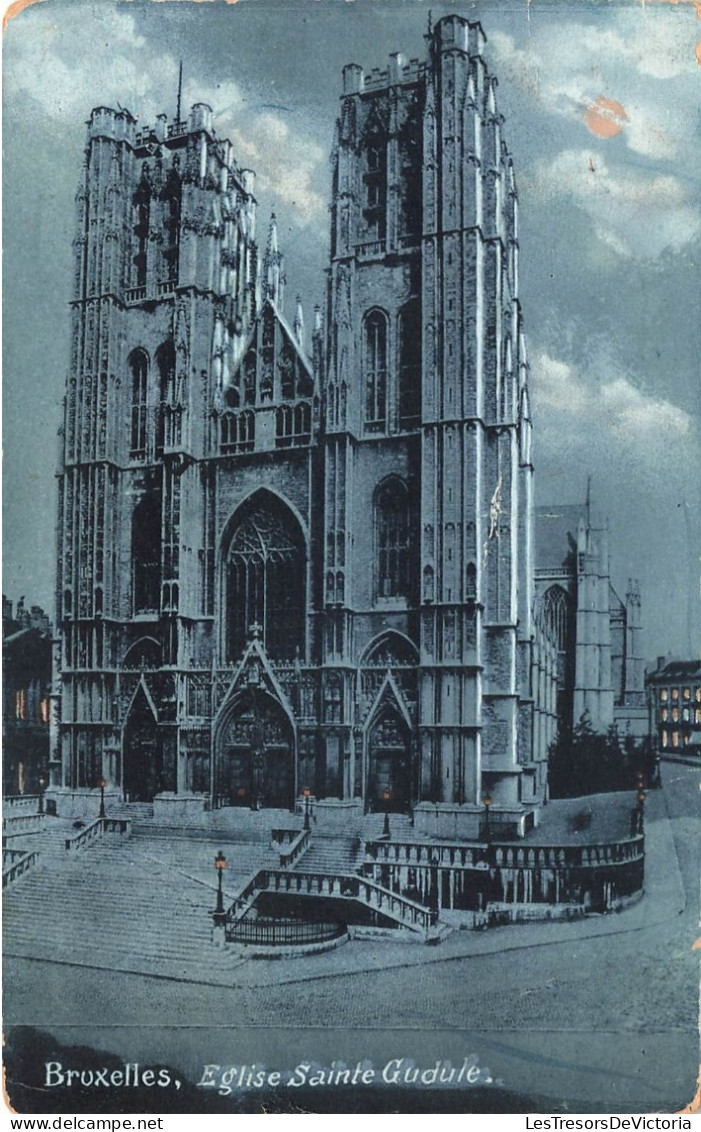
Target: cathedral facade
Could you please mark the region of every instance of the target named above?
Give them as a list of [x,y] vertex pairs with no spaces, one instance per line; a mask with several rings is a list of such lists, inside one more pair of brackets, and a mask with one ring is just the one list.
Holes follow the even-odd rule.
[[212,806],[291,808],[305,795],[329,821],[372,810],[412,812],[418,830],[476,836],[486,797],[495,827],[522,834],[536,819],[547,790],[547,748],[554,735],[556,649],[534,621],[533,473],[527,363],[518,295],[518,195],[480,25],[449,15],[431,30],[423,62],[392,55],[384,71],[346,66],[332,157],[331,243],[325,309],[316,309],[308,335],[300,302],[290,323],[284,309],[284,268],[273,219],[263,247],[258,243],[254,173],[239,167],[230,143],[215,137],[210,107],[196,104],[186,119],[144,128],[126,111],[100,107],[91,113],[77,211],[71,359],[66,391],[59,504],[56,673],[50,788],[61,810],[104,782],[127,801],[148,802],[181,817]]

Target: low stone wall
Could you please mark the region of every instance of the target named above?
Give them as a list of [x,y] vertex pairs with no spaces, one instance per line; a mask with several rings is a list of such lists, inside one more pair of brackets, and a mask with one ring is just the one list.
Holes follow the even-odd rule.
[[205,795],[190,795],[170,793],[162,793],[155,796],[153,800],[153,822],[167,826],[194,826],[205,823]]
[[[485,823],[485,811],[483,806],[472,806],[443,803],[420,802],[413,809],[414,829],[417,837],[464,840],[477,840],[481,837]],[[494,807],[490,813],[489,822],[494,838],[522,838],[526,831],[526,820],[528,815],[518,808],[512,810]]]
[[[58,817],[94,820],[99,816],[101,793],[99,788],[89,789],[73,789],[65,787],[48,787],[45,793],[44,803],[47,812],[54,812]],[[118,788],[108,787],[104,793],[105,809],[122,805],[122,795]]]
[[341,800],[330,798],[329,799],[314,800],[310,812],[310,816],[315,828],[336,831],[344,834],[357,832],[364,814],[363,799]]

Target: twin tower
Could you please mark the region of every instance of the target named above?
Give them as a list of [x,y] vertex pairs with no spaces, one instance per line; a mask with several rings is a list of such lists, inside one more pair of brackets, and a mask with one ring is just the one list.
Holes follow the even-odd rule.
[[369,810],[408,811],[423,834],[477,837],[486,797],[494,826],[513,836],[532,826],[546,793],[546,754],[554,732],[556,650],[533,621],[533,484],[528,379],[518,288],[518,209],[515,182],[479,24],[449,15],[428,36],[425,62],[392,55],[385,71],[346,66],[333,151],[330,256],[326,299],[307,334],[300,301],[290,323],[283,308],[284,268],[273,221],[263,250],[256,239],[255,174],[238,166],[230,143],[216,137],[207,105],[194,105],[187,119],[143,129],[126,110],[96,109],[91,115],[78,205],[72,335],[60,474],[57,679],[51,789],[60,810],[75,812],[101,779],[127,800],[153,803],[155,812],[185,822],[206,806],[293,807],[301,794],[314,797],[318,819],[342,824]]

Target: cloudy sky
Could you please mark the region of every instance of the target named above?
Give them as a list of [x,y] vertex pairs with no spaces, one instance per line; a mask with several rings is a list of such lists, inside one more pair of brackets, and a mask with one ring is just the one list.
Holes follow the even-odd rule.
[[[612,580],[622,595],[630,575],[642,582],[645,655],[701,649],[701,289],[699,285],[699,102],[701,5],[686,0],[576,3],[569,0],[486,0],[482,3],[430,4],[434,20],[449,10],[482,20],[520,190],[522,298],[532,367],[538,503],[580,502],[591,473],[593,502],[611,522]],[[271,208],[277,211],[287,263],[289,303],[301,291],[310,325],[312,304],[321,299],[328,237],[329,155],[343,64],[381,66],[391,50],[420,57],[430,5],[419,0],[241,0],[236,3],[42,0],[11,21],[4,42],[4,592],[52,610],[57,426],[67,361],[74,195],[81,163],[85,122],[94,104],[124,105],[146,122],[175,111],[179,59],[184,59],[184,106],[203,99],[214,107],[217,132],[234,140],[239,162],[258,171],[259,234],[263,236]]]

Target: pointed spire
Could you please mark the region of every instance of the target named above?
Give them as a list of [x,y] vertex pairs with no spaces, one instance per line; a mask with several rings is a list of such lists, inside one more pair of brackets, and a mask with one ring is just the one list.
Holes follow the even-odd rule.
[[316,304],[314,308],[314,335],[321,334],[322,328],[322,314],[320,305]]
[[293,329],[295,337],[299,345],[303,348],[304,344],[304,322],[301,298],[298,293],[296,300],[296,311]]
[[183,66],[182,58],[180,61],[179,68],[178,89],[177,93],[176,116],[176,123],[180,123],[181,119],[182,86]]
[[284,259],[278,248],[277,226],[276,215],[272,212],[263,267],[263,286],[264,298],[269,298],[281,311],[283,304],[283,299],[285,278],[283,267]]

